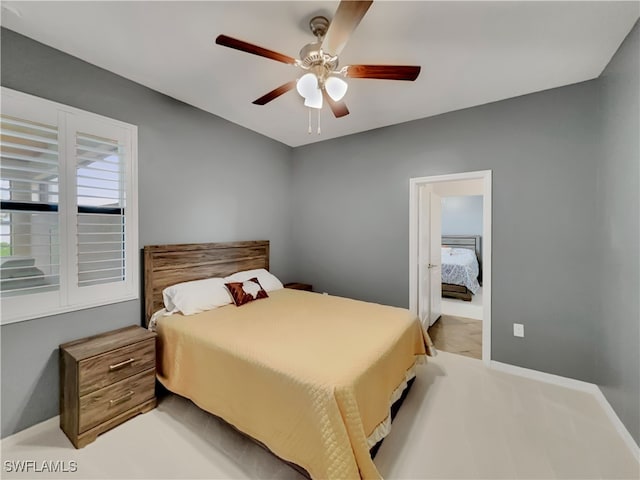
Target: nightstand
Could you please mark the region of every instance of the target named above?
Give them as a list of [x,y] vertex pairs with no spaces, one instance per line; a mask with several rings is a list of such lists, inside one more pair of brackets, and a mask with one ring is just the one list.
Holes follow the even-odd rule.
[[288,283],[283,286],[286,288],[300,290],[308,291],[312,291],[312,285],[310,284],[295,282],[291,282],[293,283]]
[[156,334],[137,326],[131,326],[60,345],[60,426],[76,448],[81,448],[92,442],[101,434],[140,413],[144,413],[156,407],[155,386],[155,350]]

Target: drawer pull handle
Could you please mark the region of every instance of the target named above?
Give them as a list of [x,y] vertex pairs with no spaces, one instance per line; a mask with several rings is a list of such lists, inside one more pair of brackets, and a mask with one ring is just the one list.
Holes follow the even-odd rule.
[[134,391],[129,391],[129,392],[122,396],[122,397],[115,399],[109,401],[110,406],[112,406],[125,401],[129,399],[134,393]]
[[109,366],[109,372],[114,371],[122,368],[129,365],[134,362],[134,358],[129,358],[129,359],[116,364],[112,365]]

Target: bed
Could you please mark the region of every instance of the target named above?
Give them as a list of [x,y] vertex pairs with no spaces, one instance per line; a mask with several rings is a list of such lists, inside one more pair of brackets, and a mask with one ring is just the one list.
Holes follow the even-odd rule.
[[[201,408],[221,418],[260,443],[282,459],[301,468],[312,478],[380,478],[369,451],[390,431],[391,405],[401,396],[417,367],[431,352],[430,341],[417,318],[404,309],[290,289],[270,291],[269,297],[238,307],[232,304],[193,315],[154,316],[158,338],[157,378],[169,390],[190,399]],[[269,268],[269,243],[265,241],[223,243],[155,246],[145,246],[145,309],[147,322],[163,305],[162,290],[175,283],[211,277],[221,277],[243,270]]]
[[442,296],[471,302],[472,295],[478,293],[482,276],[482,265],[481,236],[473,235],[458,235],[454,236],[442,236],[442,245],[441,261],[442,269]]

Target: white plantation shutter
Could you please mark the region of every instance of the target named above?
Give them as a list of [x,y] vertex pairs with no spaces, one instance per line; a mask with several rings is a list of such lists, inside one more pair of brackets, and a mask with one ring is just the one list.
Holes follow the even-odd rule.
[[126,166],[124,160],[123,145],[114,140],[78,133],[76,137],[77,209],[77,234],[78,248],[77,255],[78,277],[78,287],[125,281],[125,275],[125,178]]
[[74,211],[74,218],[68,229],[69,238],[75,239],[68,247],[70,280],[69,297],[73,303],[121,297],[137,288],[137,238],[135,210],[130,201],[135,195],[132,179],[134,167],[132,149],[131,130],[107,120],[74,115],[66,120],[66,137],[71,160],[66,170],[74,177],[69,202]]
[[3,88],[3,99],[1,117],[2,129],[0,195],[2,202],[0,221],[0,261],[3,323],[138,298],[137,198],[135,187],[137,180],[136,158],[137,130],[134,126]]
[[58,129],[56,125],[49,125],[6,115],[0,113],[1,155],[0,171],[2,179],[0,186],[2,205],[2,228],[0,232],[1,259],[0,268],[1,279],[0,288],[3,296],[13,296],[59,289],[60,264],[59,243],[58,196],[59,180]]

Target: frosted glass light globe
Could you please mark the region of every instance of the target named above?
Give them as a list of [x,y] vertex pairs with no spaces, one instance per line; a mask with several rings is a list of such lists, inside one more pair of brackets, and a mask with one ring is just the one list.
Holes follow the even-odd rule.
[[305,106],[317,109],[321,109],[323,105],[323,96],[321,91],[317,87],[310,95],[305,97],[305,101],[304,104]]
[[309,97],[314,95],[314,92],[318,90],[318,80],[316,76],[312,73],[308,73],[304,75],[297,81],[296,88],[298,92],[302,97],[306,99]]
[[333,77],[326,78],[325,85],[325,89],[328,95],[335,101],[339,101],[343,98],[346,93],[348,88],[348,84],[343,80],[337,77]]

